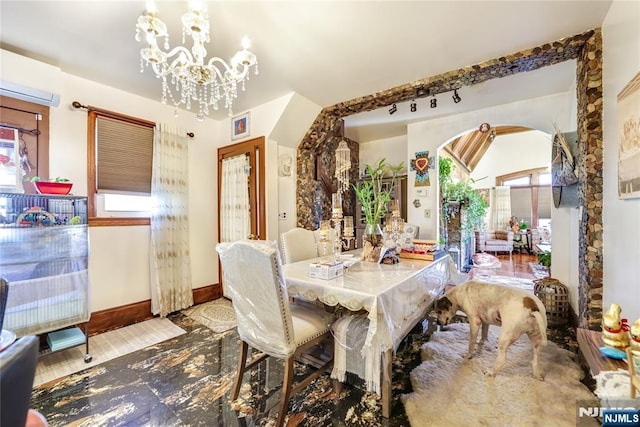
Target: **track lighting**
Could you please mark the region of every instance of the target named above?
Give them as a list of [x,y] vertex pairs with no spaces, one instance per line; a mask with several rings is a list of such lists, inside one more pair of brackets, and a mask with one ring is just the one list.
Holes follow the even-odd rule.
[[417,105],[415,101],[416,100],[413,100],[410,105],[410,111],[412,112],[416,112],[417,110]]
[[457,90],[456,88],[454,91],[454,95],[452,96],[453,102],[457,104],[458,103],[462,100],[460,96],[458,95]]
[[397,111],[397,107],[395,103],[394,103],[390,109],[389,110],[389,114],[392,115]]
[[430,107],[432,108],[436,108],[437,106],[437,100],[435,97],[430,100]]

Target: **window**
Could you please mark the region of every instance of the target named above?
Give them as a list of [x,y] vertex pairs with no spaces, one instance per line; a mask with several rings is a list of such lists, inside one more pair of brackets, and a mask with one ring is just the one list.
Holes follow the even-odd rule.
[[511,213],[520,220],[524,220],[528,222],[532,228],[539,228],[543,219],[549,220],[551,216],[551,175],[546,167],[536,169],[524,170],[505,175],[496,177],[496,185],[507,186],[511,187]]
[[508,180],[505,180],[502,185],[505,186],[521,186],[530,185],[531,183],[531,177],[529,176],[524,176],[526,177],[521,177]]
[[[89,125],[89,135],[88,148],[90,164],[88,178],[89,213],[91,225],[133,225],[148,224],[151,183],[154,123],[116,113],[91,108],[88,115]],[[114,218],[113,222],[108,220]]]

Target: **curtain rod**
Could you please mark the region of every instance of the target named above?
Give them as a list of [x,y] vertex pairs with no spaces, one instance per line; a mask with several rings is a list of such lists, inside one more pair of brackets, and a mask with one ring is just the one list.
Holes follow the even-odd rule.
[[[115,113],[111,111],[102,109],[92,106],[88,105],[84,105],[77,101],[73,101],[71,105],[74,109],[85,109],[88,111],[93,111],[105,114],[116,114],[122,116],[124,116],[121,114]],[[195,138],[195,134],[192,132],[186,132],[186,135],[191,138]]]

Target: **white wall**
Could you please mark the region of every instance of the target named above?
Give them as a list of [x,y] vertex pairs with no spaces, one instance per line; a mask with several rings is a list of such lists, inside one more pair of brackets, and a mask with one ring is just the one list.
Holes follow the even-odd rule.
[[[493,126],[506,125],[522,125],[551,134],[554,120],[562,130],[567,129],[574,111],[569,110],[569,102],[570,94],[558,94],[475,111],[412,124],[408,125],[408,157],[405,161],[409,162],[414,152],[427,150],[437,156],[437,149],[447,144],[454,138],[473,129],[477,129],[480,123],[487,122]],[[433,239],[437,236],[437,216],[432,214],[430,219],[424,218],[423,208],[429,208],[435,213],[438,207],[437,174],[437,164],[431,173],[431,185],[428,191],[428,196],[421,198],[422,207],[417,209],[409,205],[408,210],[409,222],[420,225],[421,237]],[[412,200],[416,197],[414,184],[415,172],[409,172],[409,191],[408,200]]]
[[[452,139],[470,130],[478,128],[479,124],[486,122],[493,126],[506,125],[520,125],[539,130],[549,134],[553,133],[554,121],[562,131],[569,131],[571,124],[575,122],[576,109],[571,109],[574,92],[526,100],[519,102],[412,124],[408,126],[408,161],[414,152],[428,150],[434,153]],[[568,208],[552,209],[553,238],[552,265],[552,275],[570,289],[570,301],[575,311],[577,308],[578,282],[577,278],[578,262],[578,232],[577,228],[578,210]],[[426,197],[420,197],[422,207],[414,208],[412,204],[408,204],[408,221],[420,226],[420,237],[434,239],[438,234],[438,213],[437,165]],[[414,182],[414,172],[409,172],[408,201],[418,197]],[[424,218],[424,209],[431,209],[432,214],[430,219]]]
[[296,208],[296,187],[297,165],[295,160],[297,151],[293,148],[280,145],[278,148],[278,157],[289,155],[293,160],[290,176],[278,176],[278,199],[279,213],[284,217],[279,217],[278,226],[278,234],[282,233],[296,227],[297,223]]
[[551,142],[550,135],[537,131],[520,132],[496,137],[483,156],[470,176],[475,182],[471,186],[478,189],[495,187],[496,183],[496,177],[518,171],[546,167],[550,167],[551,159]]
[[640,71],[640,2],[616,0],[612,5],[603,24],[604,112],[603,128],[604,132],[604,154],[603,173],[604,177],[603,222],[604,306],[605,310],[614,302],[621,305],[623,317],[628,318],[631,323],[640,317],[640,199],[619,200],[617,190],[617,119],[616,96],[633,77]]
[[399,136],[375,140],[359,144],[359,163],[360,171],[359,175],[362,175],[362,172],[367,164],[372,165],[376,165],[383,157],[390,165],[396,165],[401,162],[405,162],[405,172],[407,169],[407,134]]
[[[218,122],[209,119],[199,123],[191,112],[180,110],[178,119],[174,118],[173,109],[156,101],[140,97],[65,73],[54,67],[1,50],[1,78],[10,81],[20,75],[18,83],[60,94],[60,107],[51,108],[50,127],[50,176],[66,176],[74,183],[73,194],[87,196],[87,113],[83,110],[74,110],[70,108],[71,101],[78,101],[85,105],[90,105],[157,122],[173,122],[197,135],[189,143],[190,226],[193,288],[210,285],[218,282],[215,248],[217,237],[216,215],[217,209],[217,179],[215,146],[220,142],[219,134],[224,130]],[[149,278],[149,227],[90,227],[90,253],[91,311],[97,311],[150,299]],[[35,75],[28,70],[40,70]]]

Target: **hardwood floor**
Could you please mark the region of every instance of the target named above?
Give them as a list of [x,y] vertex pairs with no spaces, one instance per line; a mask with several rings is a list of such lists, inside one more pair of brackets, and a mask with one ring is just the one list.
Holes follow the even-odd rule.
[[530,279],[536,279],[529,265],[530,262],[537,263],[537,256],[524,253],[514,252],[510,258],[509,254],[498,254],[497,258],[498,258],[502,266],[494,272],[497,275]]

